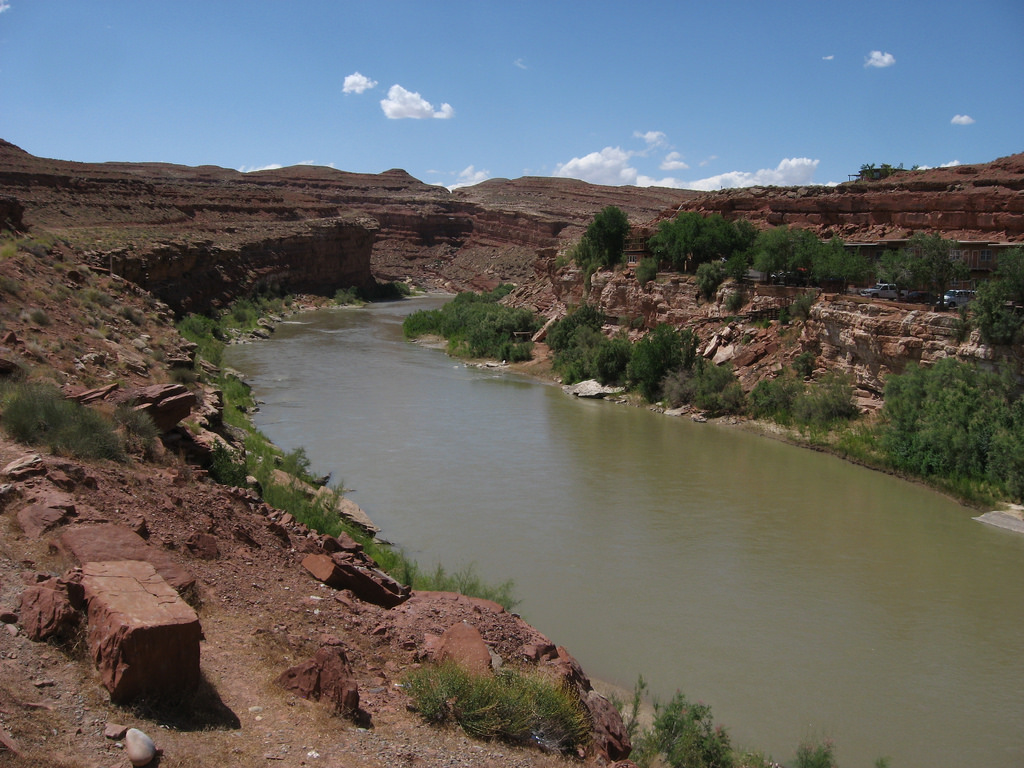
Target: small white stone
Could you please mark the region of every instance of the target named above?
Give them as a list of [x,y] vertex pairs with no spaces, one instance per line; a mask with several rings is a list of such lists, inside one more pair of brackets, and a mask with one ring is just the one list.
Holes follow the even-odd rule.
[[153,741],[146,733],[131,727],[124,736],[126,755],[133,766],[144,766],[149,764],[154,758],[156,754],[156,749]]

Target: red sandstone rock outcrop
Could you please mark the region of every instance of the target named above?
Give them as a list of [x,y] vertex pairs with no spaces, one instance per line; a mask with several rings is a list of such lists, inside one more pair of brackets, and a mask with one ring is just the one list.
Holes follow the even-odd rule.
[[946,237],[960,240],[983,239],[1014,241],[1024,238],[1024,152],[984,164],[901,172],[882,180],[846,182],[836,186],[760,187],[724,190],[694,197],[682,203],[682,209],[710,213],[719,213],[728,218],[744,218],[769,226],[786,225],[811,229],[822,235],[869,241],[906,237],[915,232],[941,232]]

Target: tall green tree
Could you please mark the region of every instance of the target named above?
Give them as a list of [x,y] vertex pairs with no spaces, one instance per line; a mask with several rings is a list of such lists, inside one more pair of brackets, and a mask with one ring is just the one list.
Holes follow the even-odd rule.
[[675,219],[661,223],[656,234],[649,240],[649,246],[658,260],[670,262],[674,269],[681,271],[694,271],[699,265],[716,260],[727,260],[735,254],[748,250],[756,237],[756,231],[750,223],[744,220],[734,223],[717,214],[705,216],[695,212],[681,212]]
[[1012,344],[1024,338],[1024,261],[1024,248],[1019,246],[1008,250],[1000,255],[998,265],[991,278],[978,287],[977,298],[970,306],[984,341],[990,344]]
[[580,266],[586,269],[609,268],[623,261],[625,245],[630,229],[627,215],[616,206],[607,206],[594,216],[575,252],[575,259]]
[[952,284],[969,278],[969,269],[966,263],[953,254],[959,249],[959,244],[956,240],[946,239],[937,233],[931,234],[918,233],[910,238],[906,247],[913,270],[936,295],[941,297]]

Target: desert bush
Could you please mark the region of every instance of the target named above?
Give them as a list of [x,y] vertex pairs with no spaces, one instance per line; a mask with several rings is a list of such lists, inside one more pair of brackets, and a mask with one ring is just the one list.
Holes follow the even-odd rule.
[[38,326],[47,326],[51,324],[51,319],[44,309],[36,307],[27,311],[25,315],[28,321]]
[[84,458],[121,460],[124,456],[123,444],[111,421],[98,412],[66,399],[55,386],[25,382],[5,384],[0,391],[3,429],[16,441],[33,446],[45,446],[55,454]]
[[814,304],[816,296],[810,293],[805,293],[795,299],[791,304],[789,310],[791,317],[802,320],[808,320],[810,313],[810,307]]
[[799,745],[796,756],[796,768],[837,768],[838,764],[835,758],[835,745],[827,739],[819,743],[804,742]]
[[904,374],[890,377],[886,383],[882,448],[896,467],[920,476],[939,478],[948,483],[957,479],[989,482],[1015,499],[1024,497],[1024,402],[1014,377],[985,371],[947,357],[928,368],[910,367]]
[[653,257],[645,257],[638,262],[635,272],[637,281],[642,285],[652,281],[656,278],[658,270],[658,263]]
[[126,449],[131,453],[141,453],[147,456],[151,455],[152,451],[159,436],[159,431],[150,415],[137,409],[129,404],[121,404],[114,411],[114,422],[121,428],[124,438]]
[[714,297],[717,290],[726,277],[725,265],[721,261],[705,262],[699,265],[696,270],[696,282],[699,292],[706,300],[710,300]]
[[812,375],[816,361],[816,357],[813,352],[805,351],[796,357],[792,364],[793,370],[802,378],[807,379]]
[[680,331],[667,324],[660,324],[634,345],[632,355],[626,370],[627,380],[650,402],[655,402],[661,398],[664,379],[668,373],[680,368],[689,369],[695,360],[698,341],[696,335],[688,329]]
[[800,426],[828,429],[840,422],[849,421],[857,417],[858,412],[853,400],[853,388],[849,378],[840,374],[830,373],[817,382],[807,387],[795,399],[792,406],[794,419]]
[[144,313],[134,307],[127,305],[125,305],[120,308],[119,314],[134,325],[139,326],[143,323],[145,317]]
[[793,405],[798,396],[803,393],[804,383],[796,377],[783,375],[772,379],[764,379],[758,382],[750,393],[748,400],[748,408],[750,415],[756,418],[769,418],[783,424],[789,424],[792,419]]
[[713,416],[739,412],[743,410],[745,398],[742,388],[730,365],[717,366],[702,358],[698,358],[691,369],[681,368],[669,374],[663,384],[664,397],[674,406],[689,403]]
[[22,290],[22,284],[17,280],[5,275],[0,277],[0,290],[13,296],[19,296]]
[[653,765],[659,758],[673,768],[731,768],[735,761],[728,732],[721,726],[714,726],[710,705],[690,703],[682,693],[677,693],[666,706],[655,702],[655,716],[652,727],[637,738],[631,758],[641,766]]
[[222,442],[218,440],[215,444],[211,454],[211,462],[209,468],[209,474],[215,481],[224,485],[244,488],[246,484],[247,472],[245,461],[231,450]]
[[496,739],[516,744],[533,744],[552,751],[572,753],[589,741],[590,723],[586,712],[575,693],[567,687],[554,682],[545,676],[504,668],[493,674],[475,675],[452,663],[416,669],[405,677],[404,685],[420,715],[429,722],[440,724],[455,721],[468,735],[483,739]]
[[726,300],[725,305],[728,312],[735,315],[744,306],[747,300],[746,296],[742,290],[738,290],[729,294]]

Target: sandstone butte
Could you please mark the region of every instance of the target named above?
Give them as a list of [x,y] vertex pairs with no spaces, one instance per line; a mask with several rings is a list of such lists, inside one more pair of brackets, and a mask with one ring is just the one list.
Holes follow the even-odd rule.
[[[503,281],[517,284],[511,300],[555,318],[586,297],[612,316],[632,318],[637,329],[663,321],[696,327],[708,358],[732,361],[747,388],[803,351],[813,351],[819,367],[853,373],[863,407],[877,407],[885,377],[910,363],[953,355],[987,364],[1009,359],[1021,374],[1021,350],[992,350],[973,335],[958,341],[953,318],[921,308],[826,294],[819,296],[808,319],[785,334],[725,318],[724,296],[698,304],[691,278],[672,275],[643,289],[624,272],[595,274],[587,290],[579,271],[555,263],[600,208],[617,204],[640,229],[685,209],[747,217],[760,227],[784,223],[867,243],[932,230],[963,241],[1024,242],[1024,156],[832,187],[760,188],[707,193],[651,188],[605,187],[552,178],[496,179],[452,192],[424,184],[398,169],[371,176],[306,166],[243,174],[223,168],[121,163],[87,164],[38,158],[0,140],[0,227],[27,239],[0,263],[0,376],[22,368],[59,382],[68,396],[104,410],[126,401],[151,412],[165,432],[155,451],[126,463],[84,462],[36,452],[0,436],[0,762],[13,765],[104,766],[124,764],[123,736],[131,726],[153,735],[160,765],[474,765],[557,766],[566,760],[528,747],[476,742],[453,730],[426,727],[409,710],[400,684],[404,670],[440,655],[483,668],[489,657],[537,666],[573,684],[595,721],[593,745],[579,763],[604,764],[627,756],[621,720],[566,650],[493,603],[450,594],[402,592],[349,540],[321,536],[264,503],[254,492],[210,483],[200,465],[217,438],[234,439],[220,419],[220,394],[200,385],[170,385],[172,368],[191,365],[195,351],[172,327],[176,314],[215,309],[261,286],[329,296],[338,288],[402,279],[433,290],[488,289]],[[176,674],[146,655],[165,626],[178,626]],[[757,290],[749,309],[770,308],[786,298],[784,287]]]

